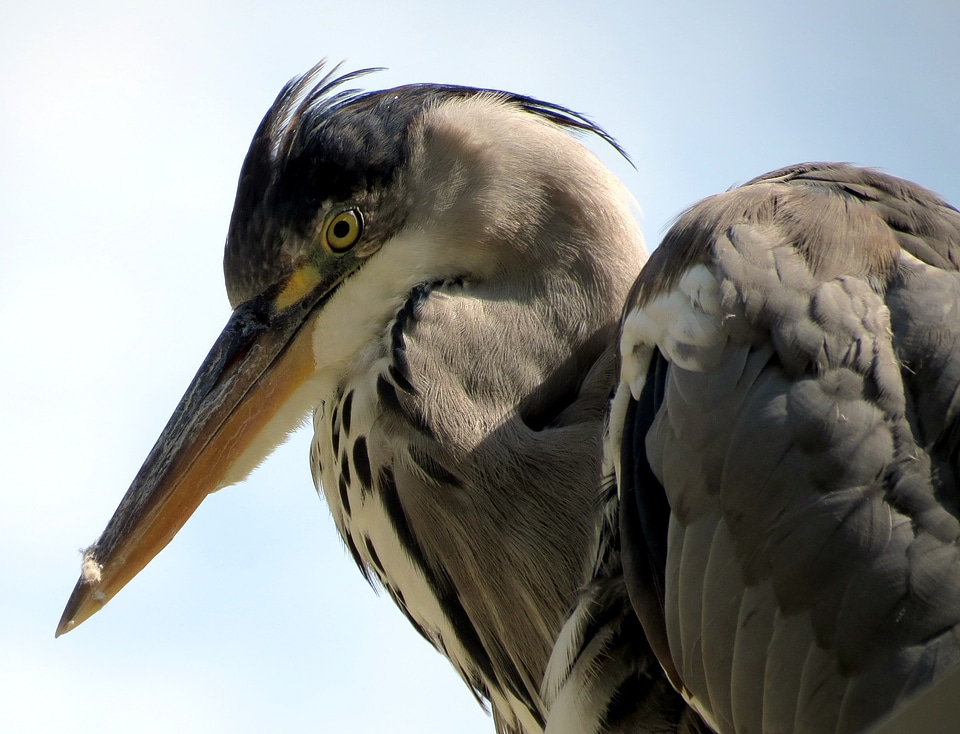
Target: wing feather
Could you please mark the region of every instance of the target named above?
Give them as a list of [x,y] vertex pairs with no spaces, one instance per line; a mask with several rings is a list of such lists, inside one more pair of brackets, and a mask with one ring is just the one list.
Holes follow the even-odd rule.
[[[645,395],[653,382],[662,396],[652,415],[624,430],[611,425],[609,455],[620,461],[618,477],[629,482],[630,509],[643,521],[621,526],[623,553],[643,554],[645,560],[624,561],[624,570],[649,569],[631,583],[660,601],[633,603],[664,669],[679,676],[684,694],[721,731],[857,732],[937,677],[960,665],[960,537],[958,475],[960,395],[960,214],[935,195],[911,183],[874,171],[837,164],[807,164],[777,171],[695,206],[681,217],[647,264],[632,291],[622,328],[622,399],[637,403],[625,415],[644,414]],[[666,556],[659,549],[663,497],[669,504]],[[655,641],[666,634],[668,651]]]

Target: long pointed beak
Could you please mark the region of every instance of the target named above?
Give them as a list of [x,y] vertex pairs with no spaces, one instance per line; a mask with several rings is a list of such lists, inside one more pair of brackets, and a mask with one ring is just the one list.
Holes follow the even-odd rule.
[[230,469],[287,400],[315,370],[310,328],[303,328],[316,307],[326,299],[322,292],[278,312],[275,302],[263,295],[236,308],[98,541],[84,553],[82,573],[64,611],[57,630],[57,636],[72,629],[98,611],[169,543],[206,495],[238,479]]

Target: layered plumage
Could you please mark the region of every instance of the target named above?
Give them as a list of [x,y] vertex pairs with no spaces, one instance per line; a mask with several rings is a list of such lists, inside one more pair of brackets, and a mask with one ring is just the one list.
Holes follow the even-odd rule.
[[[621,383],[613,403],[606,458],[620,490],[610,501],[606,545],[619,543],[630,600],[650,644],[671,680],[719,732],[859,732],[960,663],[960,539],[958,475],[960,389],[960,213],[916,185],[873,171],[835,164],[810,164],[777,171],[696,205],[680,217],[641,274],[628,301],[621,332]],[[555,656],[554,691],[590,656],[591,633],[573,634],[589,615],[584,606],[567,627],[576,642]],[[599,569],[593,587],[609,585],[619,569]],[[624,595],[609,606],[629,606]]]

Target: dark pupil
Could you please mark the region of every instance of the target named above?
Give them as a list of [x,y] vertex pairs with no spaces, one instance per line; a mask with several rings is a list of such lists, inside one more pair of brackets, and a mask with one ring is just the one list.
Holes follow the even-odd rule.
[[349,235],[351,228],[349,222],[342,220],[335,223],[333,227],[333,234],[336,239],[344,239]]

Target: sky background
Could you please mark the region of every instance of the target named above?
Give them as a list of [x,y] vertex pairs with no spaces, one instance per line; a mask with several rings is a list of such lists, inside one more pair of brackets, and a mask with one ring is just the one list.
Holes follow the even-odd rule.
[[0,567],[0,730],[7,732],[492,732],[494,728],[447,663],[413,632],[388,599],[375,596],[348,558],[309,476],[307,431],[300,431],[245,483],[209,497],[173,543],[101,613],[56,642],[52,634],[79,571],[79,550],[99,534],[230,312],[222,285],[222,249],[240,165],[256,126],[284,82],[325,56],[354,68],[385,65],[389,71],[361,80],[370,89],[414,82],[442,82],[510,89],[584,111],[611,132],[634,158],[636,171],[603,146],[589,143],[624,180],[644,209],[643,227],[652,246],[684,206],[779,166],[807,160],[843,160],[869,165],[912,179],[960,204],[960,5],[946,1],[681,2],[339,2],[199,3],[195,0],[7,3],[0,26],[0,387]]

